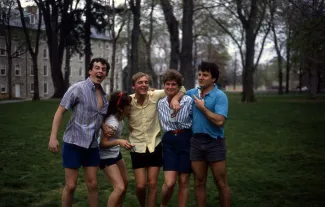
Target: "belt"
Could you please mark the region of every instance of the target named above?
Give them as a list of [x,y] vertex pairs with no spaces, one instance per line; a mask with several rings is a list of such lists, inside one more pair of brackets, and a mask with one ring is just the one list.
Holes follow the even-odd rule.
[[178,134],[184,132],[186,132],[184,131],[188,129],[175,129],[177,130],[172,130],[167,132],[174,134],[176,137],[177,135]]

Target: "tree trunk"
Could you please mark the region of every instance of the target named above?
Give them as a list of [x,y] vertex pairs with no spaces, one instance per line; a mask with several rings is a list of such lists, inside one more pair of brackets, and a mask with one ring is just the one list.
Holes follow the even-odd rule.
[[170,59],[169,68],[178,70],[180,52],[179,51],[180,44],[179,37],[178,24],[179,24],[173,13],[173,9],[171,4],[169,0],[161,0],[160,3],[163,10],[164,15],[166,23],[167,24],[170,37],[171,50],[170,53]]
[[68,88],[69,88],[69,81],[70,71],[71,73],[70,68],[70,62],[71,54],[71,50],[69,46],[66,47],[65,60],[65,70],[64,70],[65,72],[64,77],[65,87]]
[[289,30],[287,40],[287,44],[286,57],[287,55],[286,60],[287,58],[286,67],[286,86],[285,93],[288,94],[289,92],[290,79],[291,63],[291,47],[289,43],[289,41],[291,37],[289,36],[291,36],[290,27]]
[[110,85],[110,92],[113,92],[114,88],[114,83],[115,67],[115,61],[116,53],[115,55],[116,51],[116,40],[114,40],[113,43],[112,48],[113,46],[112,51],[111,67]]
[[37,58],[35,54],[32,55],[33,65],[33,70],[34,74],[33,78],[34,84],[34,92],[32,100],[40,100],[39,91],[39,82],[38,73],[39,75],[38,71]]
[[[139,71],[138,64],[138,46],[140,31],[140,14],[141,4],[141,0],[131,0],[130,2],[130,6],[133,14],[133,26],[131,38],[131,76],[135,74],[135,73]],[[134,6],[134,1],[135,1],[135,5]]]
[[254,82],[253,78],[254,70],[254,63],[255,45],[255,41],[254,32],[252,27],[250,27],[246,29],[246,46],[245,61],[245,65],[243,81],[243,87],[242,102],[254,102],[256,101],[254,91]]
[[8,99],[12,99],[12,73],[13,75],[12,70],[13,66],[12,63],[12,59],[11,55],[10,58],[8,55],[8,73],[7,71],[8,79]]
[[183,0],[183,17],[182,30],[183,34],[187,34],[182,36],[182,48],[180,58],[181,68],[180,66],[180,71],[184,78],[184,83],[182,84],[186,87],[185,88],[189,89],[194,87],[194,83],[193,81],[194,77],[193,72],[192,63],[193,35],[192,26],[193,28],[193,0]]
[[86,0],[86,13],[85,11],[86,20],[84,24],[85,35],[84,40],[85,46],[84,50],[85,58],[85,78],[86,80],[89,76],[89,69],[88,69],[91,59],[92,52],[91,49],[91,37],[90,39],[91,33],[91,23],[90,21],[92,0]]
[[125,69],[124,67],[123,76],[123,86],[124,90],[125,90],[129,93],[133,92],[132,91],[131,82],[131,57],[130,44],[131,34],[130,36],[131,31],[130,30],[131,14],[129,11],[128,15],[127,30],[127,65]]

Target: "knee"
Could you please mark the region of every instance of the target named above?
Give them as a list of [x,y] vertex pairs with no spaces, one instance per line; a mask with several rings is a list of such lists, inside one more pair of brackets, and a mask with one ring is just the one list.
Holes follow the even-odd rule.
[[153,189],[157,188],[157,180],[150,180],[148,183],[148,187],[149,189]]
[[167,188],[169,189],[173,189],[175,185],[175,182],[173,181],[165,181],[164,183]]
[[77,183],[75,182],[69,182],[71,183],[66,183],[65,186],[65,190],[69,193],[73,193],[76,189]]
[[187,180],[180,180],[178,184],[180,189],[184,189],[189,187],[189,181]]
[[146,189],[146,184],[137,184],[136,187],[137,191],[145,191]]
[[219,190],[226,189],[228,189],[229,188],[226,180],[224,179],[220,179],[216,181],[215,181],[217,186]]
[[87,179],[86,183],[88,190],[97,190],[97,186],[98,188],[97,183],[97,179]]
[[206,177],[195,177],[195,186],[199,186],[206,185],[207,179]]
[[114,186],[114,191],[119,195],[123,195],[121,194],[125,193],[126,189],[124,184],[122,184],[120,185]]

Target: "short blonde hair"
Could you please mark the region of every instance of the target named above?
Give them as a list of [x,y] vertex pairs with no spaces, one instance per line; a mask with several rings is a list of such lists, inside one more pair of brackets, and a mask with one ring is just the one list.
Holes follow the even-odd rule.
[[141,78],[145,76],[148,78],[150,84],[151,82],[151,76],[147,74],[142,72],[137,72],[139,73],[134,74],[131,79],[132,83],[132,86],[135,86],[136,81]]

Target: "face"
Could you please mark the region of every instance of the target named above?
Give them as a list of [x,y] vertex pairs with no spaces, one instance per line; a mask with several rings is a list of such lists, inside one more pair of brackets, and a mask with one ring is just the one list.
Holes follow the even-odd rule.
[[212,77],[211,73],[209,72],[203,71],[199,71],[198,74],[198,82],[200,87],[203,88],[208,88],[212,86],[213,86],[214,82],[216,79]]
[[104,65],[100,62],[94,62],[92,69],[93,70],[89,70],[89,76],[91,80],[94,84],[100,84],[106,77],[108,72],[107,67],[104,63]]
[[136,94],[141,95],[146,95],[148,91],[149,87],[149,80],[147,76],[142,76],[141,78],[137,79],[134,86],[131,87],[135,90],[135,92]]
[[128,105],[124,107],[122,111],[122,115],[123,117],[127,117],[130,113],[131,105]]
[[179,89],[179,87],[176,81],[174,80],[169,80],[171,81],[166,81],[164,85],[164,89],[167,96],[172,97],[178,93]]

